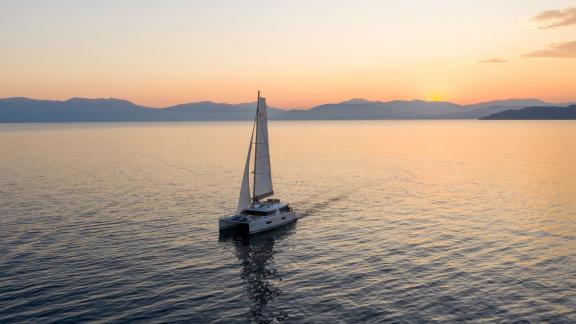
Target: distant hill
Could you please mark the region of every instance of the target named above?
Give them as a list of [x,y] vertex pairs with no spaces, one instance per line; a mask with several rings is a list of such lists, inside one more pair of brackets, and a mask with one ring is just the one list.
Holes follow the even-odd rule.
[[411,101],[372,102],[358,99],[334,104],[327,104],[314,107],[309,110],[291,110],[280,116],[281,119],[293,119],[300,120],[313,119],[336,120],[386,119],[427,119],[434,116],[460,111],[460,106],[452,103],[444,102],[429,102],[417,100]]
[[508,110],[489,115],[479,119],[486,120],[576,120],[576,105],[565,107],[529,107],[517,110]]
[[511,99],[507,100],[499,100],[469,105],[465,106],[464,111],[453,113],[451,113],[440,116],[441,119],[477,119],[496,113],[503,111],[521,109],[530,106],[553,106],[553,104],[549,104],[537,99]]
[[0,100],[0,122],[65,122],[88,121],[126,121],[143,118],[149,110],[154,110],[146,107],[137,106],[128,101],[117,99],[92,99],[74,98],[64,101],[38,100],[25,98],[8,98]]
[[302,120],[313,119],[336,120],[406,119],[476,119],[493,113],[510,109],[518,109],[532,105],[550,105],[538,99],[512,99],[491,101],[469,105],[460,105],[448,102],[424,101],[420,100],[406,101],[399,100],[386,102],[374,101],[369,101],[362,99],[355,98],[344,102],[333,104],[327,104],[314,107],[309,110],[291,110],[279,116],[282,119],[291,119]]
[[[162,121],[217,121],[254,120],[255,103],[236,104],[216,103],[209,101],[183,104],[162,108],[155,108],[137,105],[128,101],[114,98],[100,99],[72,98],[66,101],[40,100],[19,97],[0,99],[0,122],[24,123],[29,122],[89,122]],[[510,109],[520,109],[530,105],[544,106],[548,104],[537,99],[515,99],[492,101],[469,105],[460,105],[448,102],[433,102],[418,100],[407,101],[399,100],[383,102],[356,98],[338,103],[320,105],[307,110],[284,110],[269,108],[269,118],[279,120],[382,120],[405,119],[476,119]]]
[[491,107],[511,107],[515,108],[518,107],[541,106],[550,106],[551,104],[538,99],[528,98],[524,98],[520,99],[512,99],[496,100],[467,105],[466,107],[470,110],[484,109]]
[[[128,101],[119,99],[96,99],[74,98],[64,101],[38,100],[26,98],[8,98],[0,100],[0,122],[24,123],[29,122],[92,122],[133,121],[180,121],[241,120],[254,120],[255,104],[224,104],[209,102],[204,102],[184,104],[158,109],[136,105]],[[281,112],[279,109],[269,108],[269,114],[271,118]]]
[[[217,103],[206,101],[204,102],[182,104],[159,109],[154,109],[154,113],[152,117],[156,120],[167,121],[221,121],[244,120],[253,120],[255,116],[256,103],[233,104]],[[268,107],[268,114],[269,118],[273,119],[285,111],[276,108]]]

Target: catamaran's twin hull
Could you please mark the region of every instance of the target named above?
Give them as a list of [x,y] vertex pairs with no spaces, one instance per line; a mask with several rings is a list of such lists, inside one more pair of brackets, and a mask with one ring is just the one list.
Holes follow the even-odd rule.
[[297,215],[293,212],[286,212],[273,215],[265,216],[255,216],[235,215],[224,217],[219,220],[219,226],[220,230],[233,229],[237,229],[245,231],[250,234],[252,234],[269,230],[288,224],[297,220]]

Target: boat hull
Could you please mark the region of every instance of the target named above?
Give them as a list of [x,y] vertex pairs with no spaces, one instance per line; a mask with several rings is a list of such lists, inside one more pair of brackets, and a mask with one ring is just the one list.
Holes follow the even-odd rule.
[[274,229],[293,222],[297,220],[297,215],[293,212],[286,212],[273,215],[265,216],[253,216],[245,217],[237,215],[233,215],[219,219],[219,226],[220,230],[224,230],[237,228],[246,230],[249,234],[253,234]]
[[231,217],[221,218],[219,221],[219,229],[222,230],[231,229],[239,226],[241,223],[228,219],[232,217],[231,215]]
[[288,224],[296,220],[297,218],[296,214],[292,212],[287,212],[285,213],[280,213],[276,215],[261,217],[261,219],[256,220],[249,223],[249,233],[252,234],[269,230]]

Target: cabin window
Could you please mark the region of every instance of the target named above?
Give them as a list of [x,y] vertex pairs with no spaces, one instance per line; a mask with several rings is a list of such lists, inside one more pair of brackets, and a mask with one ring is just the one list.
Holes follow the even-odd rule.
[[283,207],[280,209],[280,212],[289,212],[291,211],[289,206],[288,205]]
[[249,215],[262,216],[264,216],[271,215],[276,213],[276,211],[274,210],[266,212],[267,211],[258,211],[250,210],[246,210],[243,212]]
[[266,224],[271,224],[272,221],[267,221]]

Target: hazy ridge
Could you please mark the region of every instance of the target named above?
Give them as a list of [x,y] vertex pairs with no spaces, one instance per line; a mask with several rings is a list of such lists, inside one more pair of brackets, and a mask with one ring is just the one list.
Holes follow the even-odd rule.
[[[48,100],[40,100],[20,97],[0,99],[0,122],[13,122],[17,123],[34,122],[86,122],[169,121],[220,121],[253,120],[255,103],[231,104],[207,101],[181,104],[162,108],[156,108],[138,105],[126,100],[110,98],[100,99],[72,98],[64,101]],[[337,103],[324,104],[305,110],[285,110],[269,107],[269,118],[273,120],[385,120],[408,119],[477,119],[511,109],[520,109],[532,106],[555,106],[540,99],[528,99],[512,99],[491,101],[468,105],[461,105],[449,102],[425,101],[420,100],[370,101],[362,99],[353,99]]]

